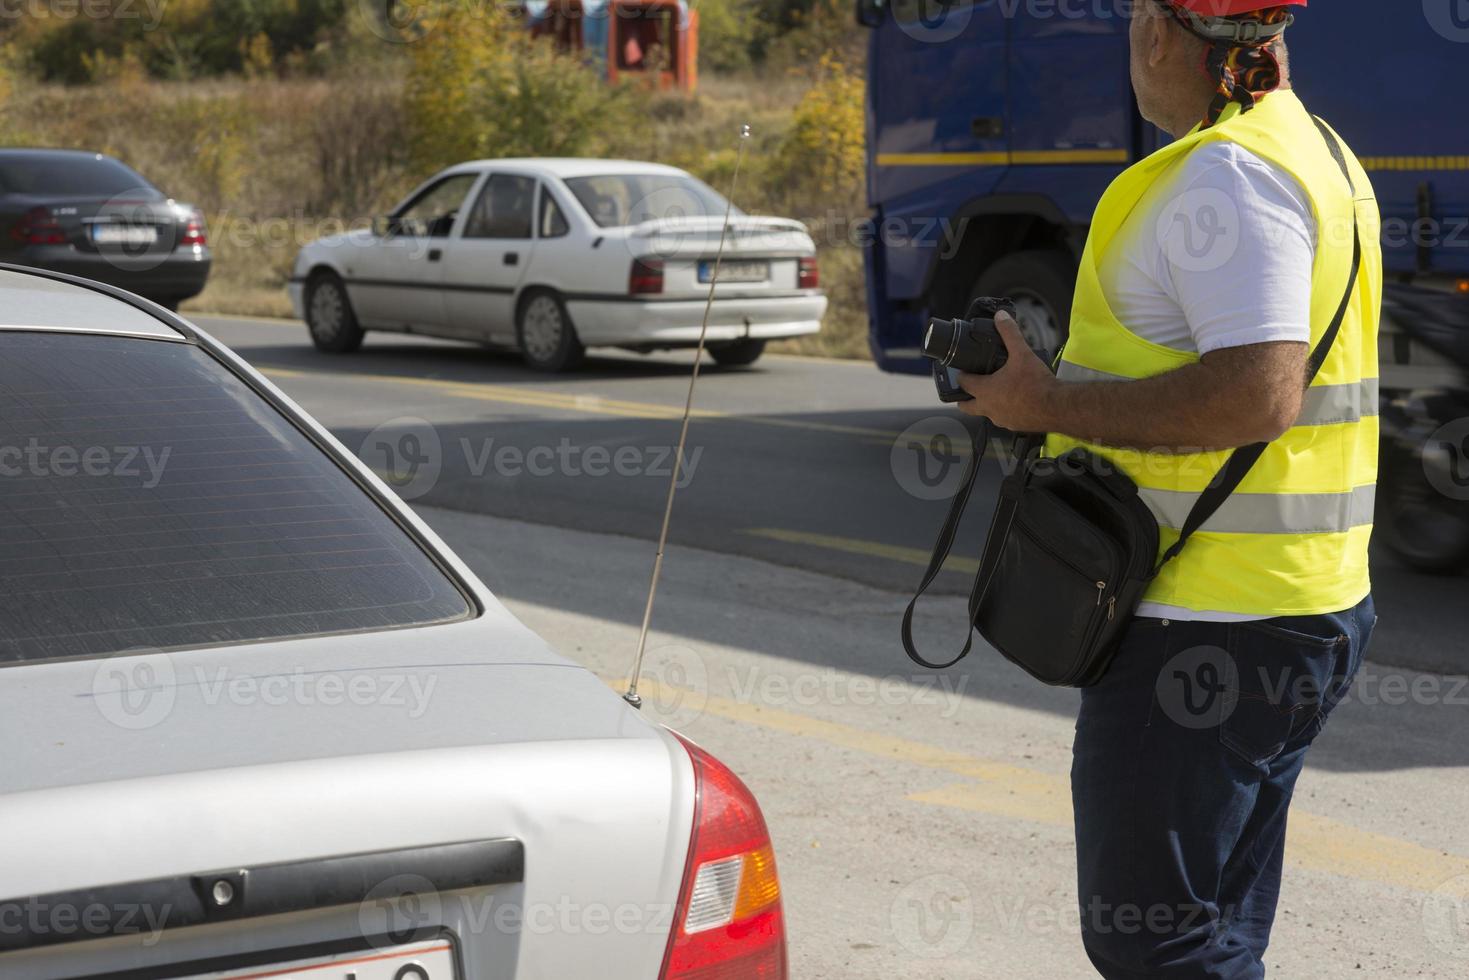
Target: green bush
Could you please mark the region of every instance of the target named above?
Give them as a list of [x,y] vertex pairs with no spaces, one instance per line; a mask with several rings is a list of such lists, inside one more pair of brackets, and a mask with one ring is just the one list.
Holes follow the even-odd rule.
[[410,46],[405,101],[413,160],[427,171],[463,160],[494,156],[599,156],[626,144],[634,125],[633,89],[629,86],[607,86],[593,69],[558,53],[552,44],[531,38],[499,7],[473,8],[450,2],[439,11],[428,34]]
[[[27,6],[28,16],[11,23],[5,30],[5,39],[31,74],[44,80],[75,84],[95,81],[94,66],[132,56],[155,78],[185,79],[258,69],[261,51],[273,52],[275,58],[308,54],[324,39],[342,29],[351,0],[171,0],[155,7],[132,0],[89,0],[82,11],[75,0],[50,0]],[[100,16],[100,4],[113,12]]]
[[801,98],[775,161],[779,175],[799,207],[854,208],[860,204],[866,163],[865,140],[865,79],[842,64],[835,55],[827,54],[820,59],[814,83]]
[[748,68],[761,33],[760,26],[755,17],[751,0],[696,0],[691,6],[699,13],[700,27],[699,49],[701,72],[728,72]]

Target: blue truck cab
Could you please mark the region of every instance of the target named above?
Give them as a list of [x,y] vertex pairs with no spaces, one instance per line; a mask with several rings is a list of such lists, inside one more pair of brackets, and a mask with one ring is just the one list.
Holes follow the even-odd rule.
[[[927,372],[917,348],[929,317],[962,315],[973,295],[1003,295],[1016,299],[1022,327],[1034,347],[1053,350],[1064,340],[1079,259],[1096,202],[1115,175],[1171,139],[1139,116],[1129,80],[1129,0],[857,0],[857,20],[870,29],[867,101],[868,195],[873,224],[865,243],[871,353],[885,371]],[[1360,0],[1335,0],[1300,9],[1287,35],[1293,86],[1309,108],[1340,131],[1368,170],[1383,213],[1383,246],[1389,282],[1437,284],[1469,293],[1469,120],[1462,106],[1469,65],[1469,0],[1420,0],[1388,5]]]

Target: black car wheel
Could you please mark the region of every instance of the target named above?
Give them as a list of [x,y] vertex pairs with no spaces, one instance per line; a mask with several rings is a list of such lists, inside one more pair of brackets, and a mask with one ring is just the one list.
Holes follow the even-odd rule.
[[320,272],[313,275],[307,283],[305,298],[306,321],[313,343],[318,350],[335,353],[349,353],[361,348],[365,333],[358,323],[342,281],[334,273]]

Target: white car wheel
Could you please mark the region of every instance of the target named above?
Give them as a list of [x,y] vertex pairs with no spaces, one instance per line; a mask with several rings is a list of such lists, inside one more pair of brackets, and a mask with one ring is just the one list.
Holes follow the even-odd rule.
[[584,349],[576,335],[575,329],[560,298],[548,291],[538,291],[527,297],[521,305],[517,326],[517,340],[526,364],[537,370],[556,372],[568,370],[578,365],[584,354]]

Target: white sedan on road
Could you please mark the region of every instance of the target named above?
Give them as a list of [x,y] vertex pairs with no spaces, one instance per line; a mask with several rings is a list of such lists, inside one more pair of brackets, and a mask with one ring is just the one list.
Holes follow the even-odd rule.
[[289,287],[293,303],[319,349],[341,353],[359,348],[366,330],[396,331],[470,341],[520,350],[529,366],[545,371],[565,371],[578,365],[587,347],[612,346],[646,351],[696,345],[722,233],[725,238],[708,336],[711,355],[723,365],[754,363],[769,340],[817,333],[828,304],[820,286],[815,244],[802,223],[782,218],[748,216],[736,210],[725,231],[726,199],[683,170],[655,164],[591,159],[508,159],[476,161],[448,168],[421,185],[373,228],[324,238],[305,247],[297,258]]
[[713,756],[644,718],[586,669],[556,654],[509,613],[457,557],[358,459],[242,360],[185,321],[123,291],[57,274],[0,265],[0,693],[0,743],[11,748],[0,768],[0,976],[7,980],[574,980],[786,980],[787,968],[779,883],[767,827],[751,792]]

